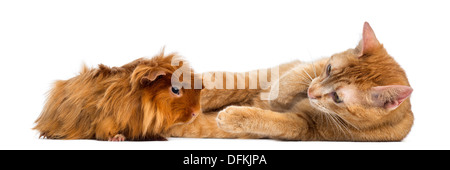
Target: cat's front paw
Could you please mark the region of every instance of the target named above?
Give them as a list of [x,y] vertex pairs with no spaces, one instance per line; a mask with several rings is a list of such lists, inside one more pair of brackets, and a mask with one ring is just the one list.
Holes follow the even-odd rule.
[[250,107],[236,106],[230,106],[219,112],[217,117],[216,120],[218,124],[219,128],[220,128],[225,131],[235,133],[243,133],[247,132],[249,119],[251,118],[250,114],[251,110]]

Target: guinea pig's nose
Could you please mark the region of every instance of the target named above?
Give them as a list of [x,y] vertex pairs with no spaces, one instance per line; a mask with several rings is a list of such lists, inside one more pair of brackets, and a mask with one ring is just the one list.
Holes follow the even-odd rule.
[[194,117],[198,115],[198,112],[192,112],[191,115],[192,113],[192,117]]
[[193,109],[191,113],[192,117],[198,116],[198,115],[200,112],[200,110],[195,110]]

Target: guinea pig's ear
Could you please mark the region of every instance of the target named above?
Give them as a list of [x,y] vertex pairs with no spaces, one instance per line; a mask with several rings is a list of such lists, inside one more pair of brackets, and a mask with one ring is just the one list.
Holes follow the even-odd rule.
[[147,76],[143,76],[140,80],[140,84],[145,86],[148,85],[159,77],[162,76],[166,75],[166,71],[162,70],[153,70],[155,71],[150,71]]
[[133,89],[144,86],[146,86],[150,85],[153,81],[157,80],[158,77],[166,75],[170,71],[162,68],[157,68],[145,66],[137,66],[133,72],[131,76],[131,83],[133,87]]

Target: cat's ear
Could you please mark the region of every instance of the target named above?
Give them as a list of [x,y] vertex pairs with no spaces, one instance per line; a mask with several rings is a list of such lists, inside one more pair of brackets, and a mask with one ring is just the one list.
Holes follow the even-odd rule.
[[372,99],[372,103],[373,105],[378,107],[382,107],[389,111],[396,109],[396,108],[410,96],[413,90],[411,87],[402,85],[389,85],[387,86],[378,86],[371,88],[371,90],[370,94]]
[[380,46],[381,45],[377,39],[373,30],[367,21],[364,23],[362,39],[356,49],[358,57],[360,57],[364,55],[369,53]]

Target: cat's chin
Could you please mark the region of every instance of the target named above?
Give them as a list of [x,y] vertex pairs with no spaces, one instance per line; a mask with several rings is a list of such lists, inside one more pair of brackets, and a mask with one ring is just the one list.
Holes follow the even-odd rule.
[[317,99],[315,99],[309,98],[309,101],[312,107],[323,112],[328,112],[326,113],[330,112],[323,106],[322,106],[319,104]]
[[318,103],[317,99],[313,99],[309,97],[308,98],[311,105],[312,106],[315,108],[319,108],[318,107],[317,101]]

